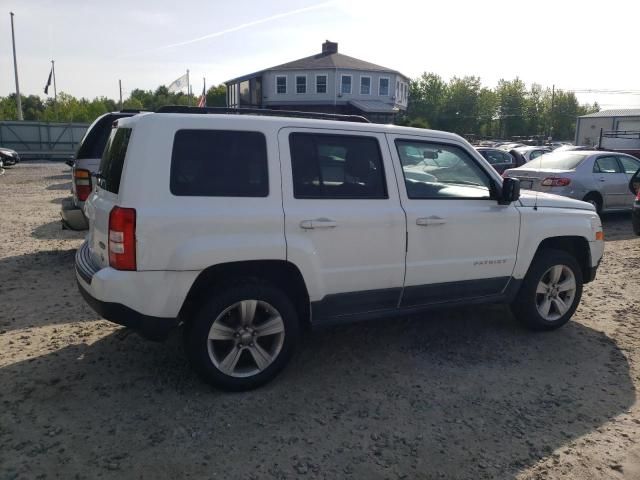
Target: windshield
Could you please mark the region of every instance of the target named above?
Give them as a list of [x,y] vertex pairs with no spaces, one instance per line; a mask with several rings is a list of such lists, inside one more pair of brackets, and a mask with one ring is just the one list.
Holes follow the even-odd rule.
[[572,152],[553,152],[541,156],[529,162],[524,168],[529,167],[533,167],[542,169],[546,168],[550,169],[573,170],[587,157],[584,154]]

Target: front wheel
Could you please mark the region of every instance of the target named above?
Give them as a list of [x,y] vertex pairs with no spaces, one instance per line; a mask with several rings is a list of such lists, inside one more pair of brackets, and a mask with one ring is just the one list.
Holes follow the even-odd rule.
[[206,302],[185,330],[185,342],[186,352],[193,367],[205,381],[225,390],[241,391],[255,388],[273,379],[282,369],[290,358],[298,342],[299,332],[296,310],[287,295],[272,286],[260,284],[249,284],[235,286],[222,291]]
[[536,255],[517,296],[511,307],[516,317],[528,327],[534,330],[550,330],[558,328],[567,323],[574,313],[581,298],[583,282],[582,271],[575,258],[564,251],[548,249],[541,252]]

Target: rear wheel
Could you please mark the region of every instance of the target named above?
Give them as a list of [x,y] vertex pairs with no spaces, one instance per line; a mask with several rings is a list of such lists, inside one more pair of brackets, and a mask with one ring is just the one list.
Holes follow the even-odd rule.
[[593,193],[589,193],[584,197],[583,201],[590,203],[596,208],[596,212],[601,215],[603,205],[602,200],[602,199],[599,194]]
[[232,287],[221,292],[205,303],[185,331],[185,342],[187,354],[193,366],[205,381],[225,390],[247,390],[258,387],[274,378],[282,369],[290,358],[298,342],[299,332],[296,310],[287,295],[273,286],[260,284],[251,284]]
[[512,305],[512,309],[516,317],[529,328],[536,330],[550,330],[558,328],[568,322],[578,306],[582,292],[583,281],[582,272],[575,258],[571,255],[563,251],[550,249],[539,252],[536,256]]

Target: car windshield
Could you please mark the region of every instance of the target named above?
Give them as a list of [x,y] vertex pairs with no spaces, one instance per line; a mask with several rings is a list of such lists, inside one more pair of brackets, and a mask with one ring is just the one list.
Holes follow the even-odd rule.
[[541,156],[530,162],[525,166],[529,167],[532,166],[536,168],[544,168],[568,170],[573,170],[587,157],[583,154],[572,152],[553,152]]

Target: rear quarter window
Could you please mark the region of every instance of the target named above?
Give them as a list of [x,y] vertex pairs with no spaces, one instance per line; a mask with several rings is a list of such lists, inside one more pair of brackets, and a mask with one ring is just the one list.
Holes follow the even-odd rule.
[[171,163],[170,184],[170,192],[177,196],[261,197],[265,197],[269,194],[268,181],[268,168],[266,142],[265,136],[260,132],[215,130],[186,129],[177,131],[174,138]]
[[106,144],[100,165],[98,179],[98,186],[105,190],[118,194],[127,149],[131,133],[131,128],[119,128],[111,130],[111,134]]

